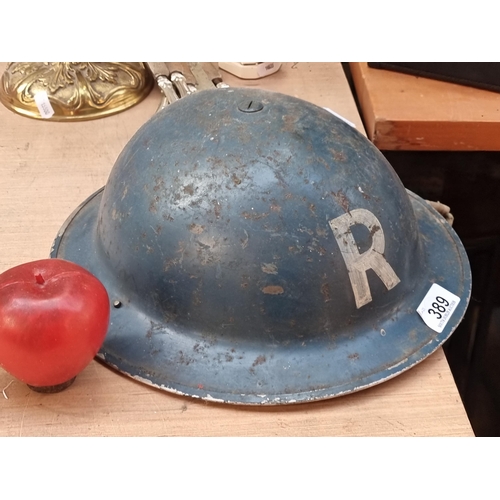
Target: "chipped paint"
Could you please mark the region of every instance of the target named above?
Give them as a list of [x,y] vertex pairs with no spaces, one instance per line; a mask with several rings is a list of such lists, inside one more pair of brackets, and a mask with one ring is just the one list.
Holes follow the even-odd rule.
[[276,275],[278,274],[278,269],[276,265],[271,263],[263,263],[261,266],[262,273],[263,272],[267,274]]
[[240,238],[241,246],[244,249],[248,246],[249,238],[248,232],[245,230],[243,230],[244,234],[245,234],[245,238],[241,239]]
[[226,401],[226,400],[218,398],[213,397],[209,394],[208,394],[202,398],[207,401],[221,403],[225,403]]

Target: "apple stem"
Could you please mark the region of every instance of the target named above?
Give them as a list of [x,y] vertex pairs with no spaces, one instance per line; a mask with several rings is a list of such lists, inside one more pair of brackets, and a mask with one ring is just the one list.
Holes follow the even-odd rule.
[[36,281],[37,284],[41,284],[40,285],[45,283],[45,281],[42,275],[41,274],[37,274],[35,277]]

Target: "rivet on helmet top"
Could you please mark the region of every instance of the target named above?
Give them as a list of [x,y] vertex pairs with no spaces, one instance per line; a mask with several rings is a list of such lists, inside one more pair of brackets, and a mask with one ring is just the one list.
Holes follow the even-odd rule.
[[238,109],[243,112],[248,113],[253,113],[261,111],[263,109],[263,105],[260,101],[254,100],[244,100],[238,105]]

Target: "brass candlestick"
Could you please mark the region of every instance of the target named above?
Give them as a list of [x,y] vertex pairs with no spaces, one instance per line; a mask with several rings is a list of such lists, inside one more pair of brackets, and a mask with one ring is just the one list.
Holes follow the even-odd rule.
[[83,62],[10,62],[0,80],[0,101],[9,109],[22,115],[38,119],[49,119],[55,121],[73,121],[95,119],[123,111],[143,100],[149,94],[154,82],[150,72],[143,63],[125,62],[101,62],[97,63]]

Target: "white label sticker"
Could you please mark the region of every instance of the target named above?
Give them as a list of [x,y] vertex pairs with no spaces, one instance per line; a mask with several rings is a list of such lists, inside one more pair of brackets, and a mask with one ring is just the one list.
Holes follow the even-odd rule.
[[54,111],[51,105],[46,91],[40,91],[35,94],[34,99],[39,111],[42,118],[50,118],[54,115]]
[[277,71],[279,68],[280,63],[270,62],[262,62],[264,63],[260,63],[257,67],[257,72],[260,77],[263,77],[273,73]]
[[438,333],[442,332],[454,311],[460,302],[460,298],[439,285],[434,283],[429,290],[417,309],[418,314],[422,317],[423,321],[432,329]]

